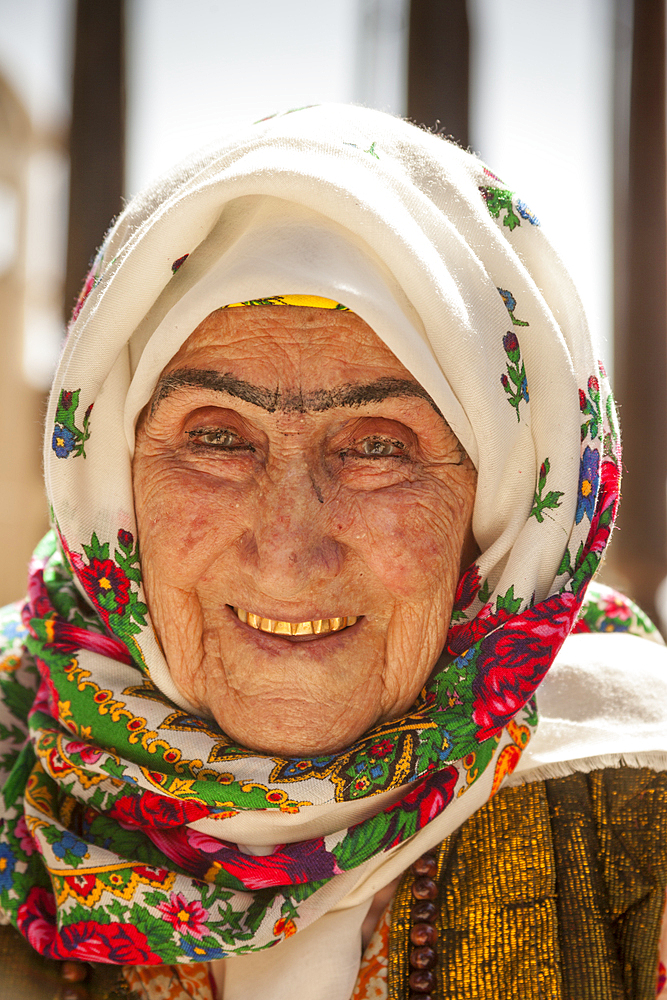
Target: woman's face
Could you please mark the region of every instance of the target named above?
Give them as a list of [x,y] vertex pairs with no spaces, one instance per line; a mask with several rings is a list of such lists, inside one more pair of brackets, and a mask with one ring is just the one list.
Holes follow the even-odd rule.
[[133,475],[144,580],[152,618],[177,688],[237,742],[275,755],[306,755],[340,750],[378,723],[401,716],[415,700],[444,647],[456,585],[462,568],[475,556],[471,519],[477,473],[453,434],[422,388],[362,319],[350,312],[277,306],[218,310],[204,320],[166,367],[137,430]]

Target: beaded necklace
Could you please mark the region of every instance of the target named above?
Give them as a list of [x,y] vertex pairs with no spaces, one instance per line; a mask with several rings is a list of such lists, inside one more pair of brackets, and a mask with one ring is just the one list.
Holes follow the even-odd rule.
[[410,989],[409,1000],[431,1000],[431,992],[435,985],[435,974],[433,970],[437,961],[435,946],[437,942],[437,931],[435,924],[437,910],[434,902],[437,897],[438,889],[434,877],[437,873],[437,858],[431,853],[425,853],[412,866],[412,870],[415,875],[411,888],[411,894],[415,901],[410,910],[411,924],[409,938],[413,946],[409,955],[410,972],[408,981]]

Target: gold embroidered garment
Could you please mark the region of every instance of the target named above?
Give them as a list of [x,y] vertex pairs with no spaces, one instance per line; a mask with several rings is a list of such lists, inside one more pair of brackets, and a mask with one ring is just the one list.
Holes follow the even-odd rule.
[[[667,775],[646,769],[612,768],[503,790],[441,845],[438,853],[439,935],[436,996],[454,1000],[547,1000],[654,1000],[657,990],[658,946],[667,882]],[[389,946],[388,997],[392,1000],[408,998],[410,908],[412,875],[407,873],[395,896]]]

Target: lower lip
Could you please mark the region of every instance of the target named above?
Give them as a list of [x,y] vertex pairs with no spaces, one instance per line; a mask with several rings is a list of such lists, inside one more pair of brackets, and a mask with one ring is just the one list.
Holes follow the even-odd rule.
[[319,643],[341,638],[358,630],[364,620],[363,616],[358,618],[354,625],[347,626],[343,629],[322,634],[310,634],[290,636],[266,632],[256,629],[239,619],[231,606],[227,606],[230,613],[236,623],[248,634],[268,640],[272,640],[281,645],[285,643],[294,644],[306,643],[315,641]]

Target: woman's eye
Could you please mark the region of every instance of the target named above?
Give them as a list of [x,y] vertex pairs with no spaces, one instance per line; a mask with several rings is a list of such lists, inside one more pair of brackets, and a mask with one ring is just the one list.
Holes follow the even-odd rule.
[[373,458],[390,457],[394,457],[403,453],[404,447],[401,443],[392,441],[385,438],[371,438],[363,439],[358,448],[364,456]]
[[223,450],[234,450],[239,449],[254,450],[247,442],[231,430],[223,428],[218,428],[210,430],[198,430],[188,431],[189,438],[195,443]]

